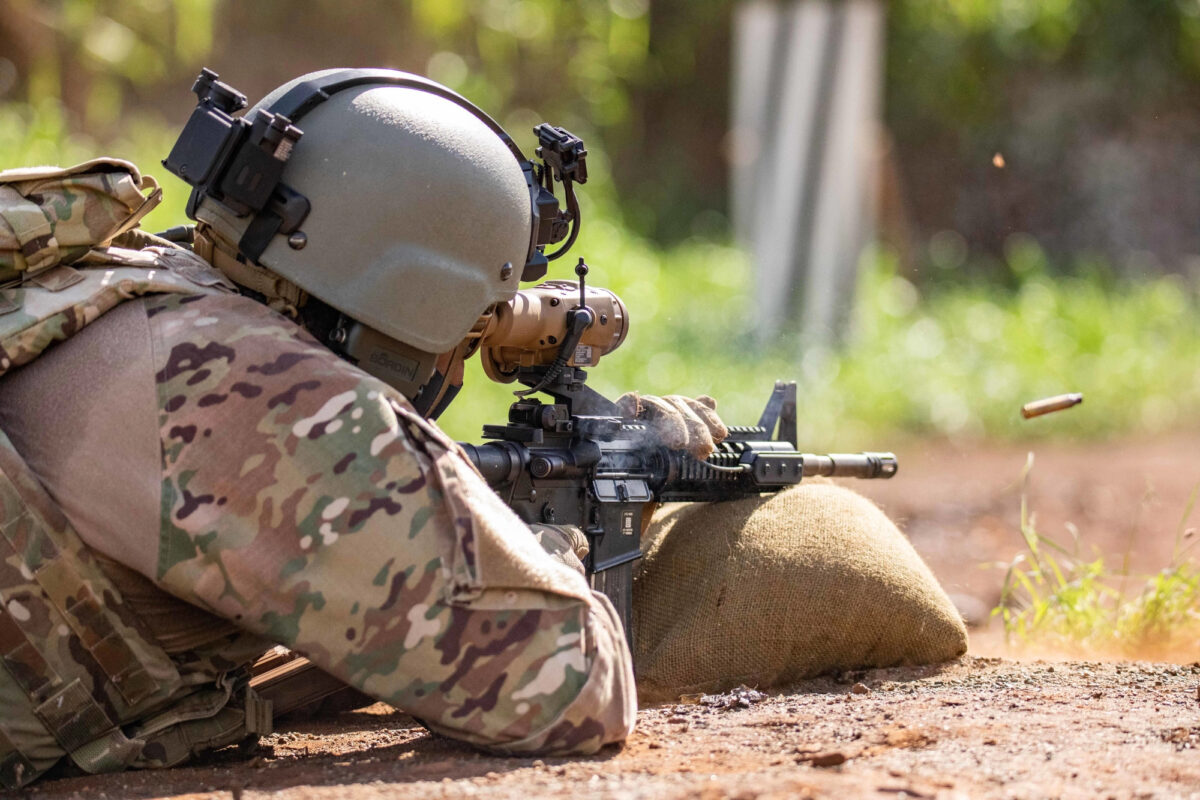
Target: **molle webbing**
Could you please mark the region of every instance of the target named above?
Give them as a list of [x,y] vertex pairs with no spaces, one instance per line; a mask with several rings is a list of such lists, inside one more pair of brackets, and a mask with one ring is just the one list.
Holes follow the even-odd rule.
[[[125,741],[116,727],[133,709],[167,697],[179,686],[179,676],[169,658],[138,631],[132,619],[123,618],[120,596],[5,436],[0,434],[0,596],[0,662],[9,679],[26,694],[36,716],[65,752],[70,753],[111,735]],[[33,777],[31,763],[0,720],[0,784],[13,787]],[[141,748],[125,745],[130,757],[136,757]]]
[[0,171],[0,283],[15,281],[58,266],[71,263],[95,247],[105,245],[118,235],[135,227],[143,217],[161,201],[161,190],[151,176],[142,176],[133,164],[115,159],[97,159],[68,168],[42,167]]
[[9,257],[14,263],[11,269],[17,269],[17,253],[25,262],[25,270],[31,273],[59,263],[61,258],[58,242],[53,235],[52,226],[38,205],[25,198],[16,189],[0,184],[0,216],[16,246]]
[[140,630],[138,620],[98,558],[85,546],[8,440],[0,432],[0,693],[13,704],[0,717],[0,787],[12,789],[27,784],[65,755],[86,772],[97,773],[132,767],[176,766],[196,753],[271,732],[272,704],[248,687],[248,670],[212,665],[211,682],[200,685],[182,677],[159,643]]
[[307,298],[307,294],[295,284],[267,269],[247,262],[225,246],[211,232],[208,225],[201,223],[197,228],[193,245],[195,253],[234,282],[263,296],[267,305],[274,310],[294,318],[298,309]]

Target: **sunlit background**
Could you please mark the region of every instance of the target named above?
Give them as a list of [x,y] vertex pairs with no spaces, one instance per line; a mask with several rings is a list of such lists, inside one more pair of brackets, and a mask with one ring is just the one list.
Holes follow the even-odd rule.
[[[299,73],[332,66],[389,66],[424,74],[455,88],[490,112],[529,150],[533,125],[546,119],[580,134],[588,144],[591,180],[583,190],[585,223],[575,254],[586,256],[595,282],[615,289],[631,308],[632,331],[624,346],[592,372],[597,389],[714,395],[730,422],[752,421],[777,377],[800,381],[803,448],[886,447],[894,437],[933,433],[960,437],[1093,436],[1192,429],[1200,403],[1200,191],[1200,2],[1192,0],[934,0],[768,3],[745,0],[414,0],[407,2],[168,0],[5,0],[0,6],[0,166],[74,162],[102,154],[130,158],[164,182],[168,201],[145,224],[152,231],[182,222],[186,187],[158,166],[194,103],[190,81],[207,64],[253,99]],[[740,165],[771,152],[784,159],[823,135],[825,152],[848,134],[864,144],[849,155],[862,173],[827,172],[818,194],[865,192],[862,246],[837,274],[851,289],[834,325],[812,330],[801,302],[776,321],[766,315],[755,253],[796,233],[789,224],[735,239],[733,192]],[[831,115],[849,96],[837,77],[858,69],[859,115],[820,131],[820,120],[768,151],[761,133],[776,131],[788,86],[813,86]],[[444,420],[453,435],[475,439],[480,423],[504,418],[508,391],[472,369],[465,392]],[[878,19],[878,37],[861,38],[849,20],[835,29],[842,44],[819,59],[823,70],[802,70],[803,41],[843,4]],[[1031,423],[1018,421],[1021,402],[1062,391],[1084,391],[1087,408]],[[769,119],[749,135],[739,104],[758,74],[785,81],[766,94]],[[770,31],[775,61],[756,74],[745,59],[758,49],[750,14]],[[789,245],[783,259],[797,272],[813,266]],[[754,214],[778,212],[779,202],[765,192]],[[569,277],[569,267],[556,265],[550,277]]]

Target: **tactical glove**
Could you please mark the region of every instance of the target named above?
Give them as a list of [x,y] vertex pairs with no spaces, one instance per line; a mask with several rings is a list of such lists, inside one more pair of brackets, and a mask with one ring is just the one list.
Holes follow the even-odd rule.
[[586,571],[581,561],[590,553],[587,537],[578,526],[569,525],[530,524],[530,528],[541,547],[555,560],[570,567],[586,577]]
[[685,450],[699,460],[706,459],[728,434],[728,430],[716,412],[716,401],[705,394],[695,399],[677,395],[660,397],[629,392],[618,398],[616,403],[624,416],[646,421],[651,429],[668,448]]

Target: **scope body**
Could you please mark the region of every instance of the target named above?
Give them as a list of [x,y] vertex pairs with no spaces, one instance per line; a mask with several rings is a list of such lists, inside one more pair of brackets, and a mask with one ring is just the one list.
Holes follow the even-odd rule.
[[[492,381],[508,383],[516,381],[520,370],[548,366],[559,356],[566,330],[568,312],[581,307],[580,289],[577,281],[546,281],[534,287],[520,290],[508,303],[498,304],[476,326],[484,371]],[[597,365],[601,357],[617,349],[623,342],[628,331],[628,310],[618,296],[606,289],[586,285],[583,296],[593,322],[582,333],[574,347],[566,356],[565,365],[573,367],[592,367]]]

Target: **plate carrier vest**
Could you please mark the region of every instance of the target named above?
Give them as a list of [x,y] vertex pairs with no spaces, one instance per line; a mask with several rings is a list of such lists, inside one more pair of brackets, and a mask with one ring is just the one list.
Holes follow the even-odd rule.
[[[271,708],[248,687],[246,671],[211,662],[198,669],[192,658],[183,672],[125,603],[119,590],[8,439],[0,431],[0,708],[0,786],[11,790],[31,782],[65,756],[88,773],[174,765],[197,753],[271,732]],[[0,375],[29,362],[124,301],[154,293],[202,293],[232,291],[232,285],[194,253],[133,229],[162,198],[157,183],[128,162],[99,158],[71,168],[32,168],[0,172]]]

